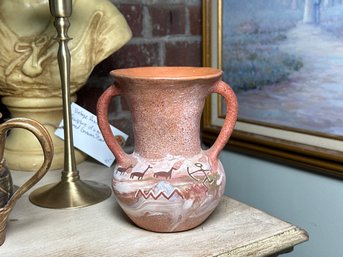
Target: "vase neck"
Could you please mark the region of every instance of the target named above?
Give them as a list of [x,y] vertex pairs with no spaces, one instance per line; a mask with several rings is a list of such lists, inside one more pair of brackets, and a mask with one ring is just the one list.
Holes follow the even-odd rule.
[[135,152],[146,158],[157,159],[163,158],[170,155],[175,156],[192,156],[201,152],[200,135],[200,124],[201,116],[208,90],[208,85],[201,83],[196,83],[184,82],[165,85],[161,85],[161,82],[152,81],[147,85],[134,86],[133,84],[127,85],[123,91],[132,113],[135,143]]

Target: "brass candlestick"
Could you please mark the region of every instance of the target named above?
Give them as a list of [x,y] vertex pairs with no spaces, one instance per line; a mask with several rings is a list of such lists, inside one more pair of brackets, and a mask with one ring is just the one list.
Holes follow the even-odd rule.
[[91,181],[81,181],[76,165],[73,141],[72,124],[70,90],[70,54],[67,43],[70,39],[67,34],[68,29],[70,25],[69,18],[72,13],[72,0],[49,0],[50,10],[51,14],[56,18],[54,24],[58,34],[56,39],[60,42],[57,56],[59,65],[62,89],[63,107],[64,133],[64,169],[62,172],[61,181],[57,183],[46,185],[32,192],[29,198],[31,202],[41,207],[54,208],[71,208],[82,207],[94,204],[103,201],[111,195],[111,190],[108,186]]

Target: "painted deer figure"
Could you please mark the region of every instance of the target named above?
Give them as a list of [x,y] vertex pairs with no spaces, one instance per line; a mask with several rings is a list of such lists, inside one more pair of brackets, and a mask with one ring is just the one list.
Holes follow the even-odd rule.
[[132,172],[130,176],[130,179],[134,179],[134,177],[137,177],[139,181],[140,180],[144,177],[144,176],[147,171],[151,168],[153,167],[149,165],[148,166],[143,172]]
[[168,171],[163,171],[155,172],[153,176],[156,178],[162,177],[166,179],[170,179],[171,177],[172,171],[177,169],[173,167]]
[[119,167],[116,172],[117,174],[119,171],[120,175],[122,175],[128,170],[131,168],[133,168],[133,167],[132,163],[131,165],[125,168],[123,167]]

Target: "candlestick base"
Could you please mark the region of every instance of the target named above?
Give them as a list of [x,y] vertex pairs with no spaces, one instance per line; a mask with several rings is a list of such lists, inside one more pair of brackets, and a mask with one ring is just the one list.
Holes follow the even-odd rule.
[[85,207],[91,205],[98,203],[108,198],[111,194],[111,189],[106,185],[91,181],[83,181],[79,180],[75,181],[63,181],[63,180],[58,183],[49,184],[37,189],[30,194],[29,198],[32,203],[36,205],[41,207],[58,209],[75,208]]

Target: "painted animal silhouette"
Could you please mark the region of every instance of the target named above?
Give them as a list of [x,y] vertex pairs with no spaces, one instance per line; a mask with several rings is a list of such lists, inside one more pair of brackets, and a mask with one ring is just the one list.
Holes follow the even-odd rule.
[[151,168],[153,167],[149,165],[148,166],[143,172],[132,172],[130,176],[130,179],[134,179],[136,177],[139,179],[137,180],[141,180],[144,176],[147,171]]
[[170,179],[171,177],[172,171],[177,169],[173,167],[168,171],[163,171],[155,172],[153,176],[156,178],[162,177],[166,179]]
[[133,167],[132,163],[131,165],[125,168],[123,167],[119,167],[116,172],[117,174],[119,172],[121,175],[125,173],[125,172],[131,168],[133,168]]

